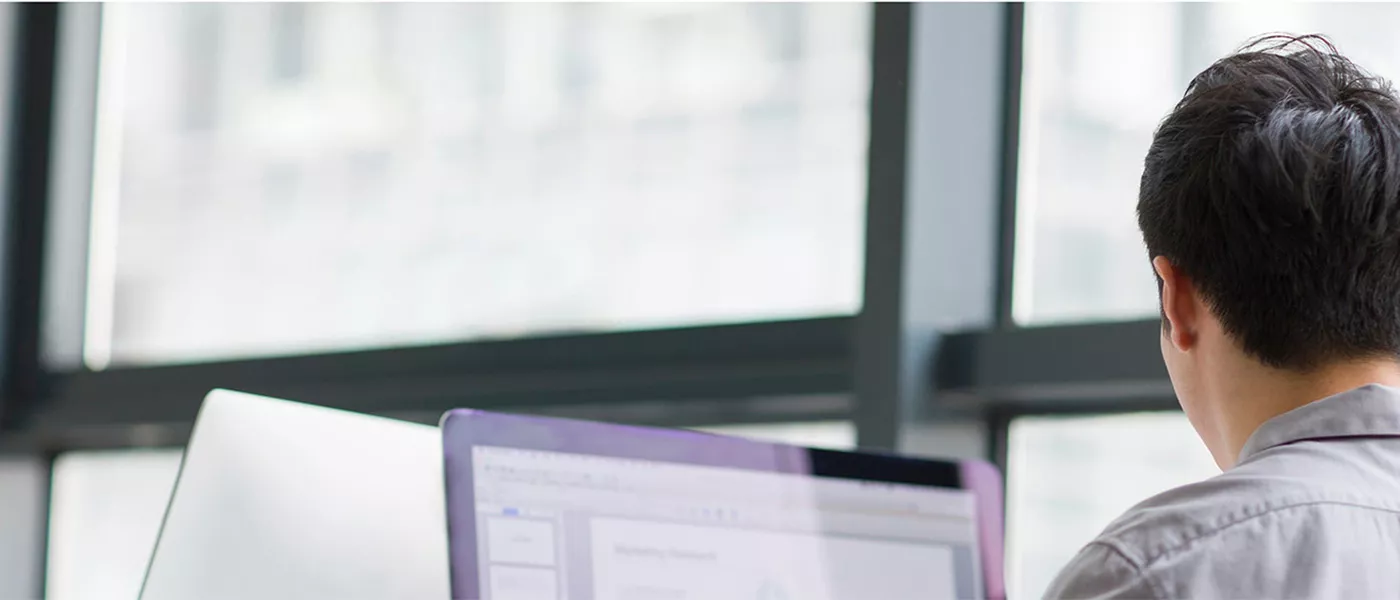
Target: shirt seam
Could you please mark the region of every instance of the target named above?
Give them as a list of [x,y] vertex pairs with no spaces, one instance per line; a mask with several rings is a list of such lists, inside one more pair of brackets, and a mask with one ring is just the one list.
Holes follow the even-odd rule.
[[[1395,514],[1400,514],[1400,509],[1361,503],[1338,500],[1318,500],[1292,503],[1269,508],[1259,513],[1241,516],[1206,531],[1202,531],[1148,557],[1137,567],[1145,573],[1157,562],[1180,553],[1198,541],[1221,533],[1236,526],[1250,522],[1278,512],[1311,506],[1332,505],[1353,507]],[[1127,555],[1116,546],[1118,541],[1114,540],[1111,546],[1127,560]],[[1110,545],[1106,539],[1103,545]]]
[[1145,565],[1136,560],[1115,540],[1096,540],[1091,543],[1101,546],[1117,555],[1131,567],[1138,578],[1147,586],[1150,596],[1147,600],[1157,600],[1166,597],[1164,591],[1148,571]]
[[[1400,437],[1400,415],[1390,414],[1365,414],[1361,415],[1331,416],[1312,420],[1309,428],[1297,431],[1290,431],[1281,425],[1277,426],[1278,431],[1263,429],[1272,423],[1267,422],[1246,441],[1237,459],[1237,463],[1242,463],[1254,457],[1276,448],[1300,442],[1372,437],[1387,438]],[[1331,430],[1337,433],[1323,433]]]

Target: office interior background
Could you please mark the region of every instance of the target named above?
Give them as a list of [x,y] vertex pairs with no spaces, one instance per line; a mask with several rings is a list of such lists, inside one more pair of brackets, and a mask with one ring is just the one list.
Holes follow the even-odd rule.
[[0,4],[0,211],[0,598],[134,599],[200,399],[220,387],[429,422],[456,406],[717,430],[805,444],[994,459],[1007,473],[1008,584],[1013,598],[1036,598],[1070,556],[1121,511],[1159,490],[1212,475],[1216,468],[1177,408],[1158,353],[1155,288],[1133,216],[1142,158],[1153,129],[1197,71],[1262,32],[1326,33],[1355,60],[1384,76],[1400,77],[1400,5],[1276,3],[1026,4],[197,4]]

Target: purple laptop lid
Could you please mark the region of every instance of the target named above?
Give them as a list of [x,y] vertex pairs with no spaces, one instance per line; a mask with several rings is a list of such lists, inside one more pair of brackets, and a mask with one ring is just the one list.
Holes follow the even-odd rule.
[[442,422],[452,598],[462,600],[669,600],[741,598],[745,600],[914,600],[950,598],[1003,598],[1001,479],[994,466],[984,462],[952,462],[806,448],[683,431],[458,410],[447,413]]

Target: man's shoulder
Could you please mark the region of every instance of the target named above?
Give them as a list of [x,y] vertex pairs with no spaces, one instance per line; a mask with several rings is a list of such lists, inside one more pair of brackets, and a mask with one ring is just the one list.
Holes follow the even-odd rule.
[[[1391,486],[1364,484],[1353,474],[1310,476],[1272,462],[1291,458],[1281,454],[1240,467],[1210,479],[1170,490],[1143,501],[1111,524],[1070,562],[1052,585],[1046,598],[1170,598],[1204,596],[1227,597],[1284,597],[1292,594],[1280,586],[1302,581],[1313,587],[1301,593],[1342,597],[1375,597],[1377,590],[1392,590],[1400,585],[1400,579],[1375,566],[1396,564],[1400,556],[1392,541],[1400,534],[1400,497]],[[1348,591],[1340,594],[1319,590]]]
[[1211,537],[1249,531],[1248,527],[1238,527],[1265,516],[1302,507],[1338,503],[1347,504],[1358,503],[1358,496],[1348,490],[1325,486],[1305,478],[1282,476],[1262,465],[1234,469],[1206,480],[1171,489],[1141,502],[1110,524],[1094,541],[1113,548],[1139,567],[1147,567],[1162,557],[1190,547],[1194,542]]

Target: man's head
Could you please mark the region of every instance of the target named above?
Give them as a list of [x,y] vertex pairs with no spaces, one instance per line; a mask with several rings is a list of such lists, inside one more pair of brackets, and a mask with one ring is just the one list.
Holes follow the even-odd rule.
[[1303,376],[1339,364],[1393,359],[1400,354],[1400,103],[1390,85],[1358,68],[1322,37],[1267,37],[1209,67],[1192,81],[1183,99],[1160,125],[1146,158],[1138,206],[1139,224],[1159,279],[1162,299],[1164,356],[1183,407],[1209,446],[1220,383],[1244,368],[1286,376]]

